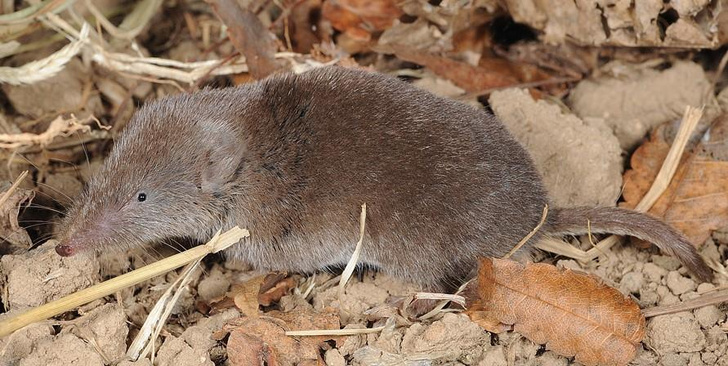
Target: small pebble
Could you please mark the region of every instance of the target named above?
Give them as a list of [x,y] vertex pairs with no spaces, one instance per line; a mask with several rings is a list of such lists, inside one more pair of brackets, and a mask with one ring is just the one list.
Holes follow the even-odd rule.
[[654,282],[660,283],[663,277],[667,275],[668,271],[665,269],[652,263],[646,263],[643,268],[643,272],[649,281]]
[[714,285],[711,283],[702,283],[698,285],[697,290],[698,293],[701,294],[715,289],[715,285]]
[[671,256],[653,255],[651,258],[653,263],[658,266],[663,268],[669,271],[673,271],[678,269],[681,265],[678,259]]
[[680,354],[674,353],[669,353],[664,355],[663,355],[660,361],[660,365],[665,366],[688,366],[688,360]]
[[331,349],[326,351],[324,357],[325,362],[327,366],[346,366],[346,361],[339,351],[336,349]]
[[704,328],[709,328],[717,323],[724,318],[724,315],[717,306],[713,305],[700,308],[694,311],[694,315],[696,319],[700,324]]
[[630,293],[634,294],[639,293],[640,288],[644,285],[644,277],[643,273],[639,272],[628,272],[623,276],[619,286],[620,290],[624,293]]
[[219,270],[215,270],[210,273],[210,275],[201,280],[197,287],[198,294],[202,300],[209,302],[214,299],[223,296],[227,291],[230,286],[230,282]]
[[660,285],[656,290],[656,292],[660,299],[658,303],[660,305],[670,305],[680,302],[679,298],[673,294],[667,286]]
[[686,293],[690,291],[696,291],[697,285],[694,281],[689,278],[682,276],[678,271],[672,271],[667,274],[666,284],[673,294],[678,295]]
[[690,312],[686,312],[657,316],[651,319],[647,327],[646,342],[659,354],[666,354],[676,352],[695,352],[703,350],[706,344],[706,338],[697,321]]

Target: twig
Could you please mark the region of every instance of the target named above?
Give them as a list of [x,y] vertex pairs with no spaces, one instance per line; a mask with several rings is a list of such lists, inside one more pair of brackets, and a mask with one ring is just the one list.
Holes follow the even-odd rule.
[[249,236],[249,231],[235,227],[222,234],[219,234],[212,238],[207,244],[198,246],[186,251],[167,258],[93,286],[62,298],[32,309],[24,313],[0,322],[0,337],[7,335],[25,326],[57,315],[134,285],[161,274],[165,273],[211,253],[215,253],[237,243],[243,238]]
[[162,5],[162,0],[147,0],[139,1],[131,12],[126,16],[121,24],[117,27],[104,16],[101,11],[96,8],[91,0],[85,0],[85,4],[88,10],[95,16],[97,20],[106,31],[114,37],[119,39],[132,40],[142,31],[152,17]]
[[388,328],[395,328],[394,318],[388,318],[383,326],[371,328],[347,329],[334,329],[328,330],[324,329],[320,330],[308,330],[286,331],[284,335],[291,336],[347,336],[365,334],[376,333]]
[[512,88],[532,88],[556,84],[576,82],[582,79],[581,77],[555,77],[549,79],[522,83],[504,86],[489,88],[478,91],[465,93],[454,98],[458,100],[465,100],[465,101],[492,94],[494,92],[501,90]]
[[157,338],[183,291],[192,278],[192,274],[199,266],[203,257],[200,257],[185,267],[180,275],[168,288],[149,313],[142,327],[127,351],[126,355],[134,361],[140,358],[145,358],[152,350],[153,344],[153,340]]
[[366,212],[366,204],[362,204],[361,208],[360,221],[360,237],[357,243],[354,251],[341,276],[338,287],[338,292],[340,298],[343,294],[346,283],[347,283],[357,265],[361,250],[364,237],[365,230]]
[[705,294],[693,299],[672,305],[660,306],[649,308],[642,311],[643,315],[647,318],[662,315],[680,312],[717,304],[728,301],[728,290],[707,294]]
[[41,16],[50,12],[59,12],[65,9],[74,3],[75,0],[44,0],[44,1],[31,5],[25,8],[9,14],[0,15],[0,25],[21,24],[31,22]]
[[549,208],[548,204],[546,204],[543,209],[542,216],[540,221],[536,227],[517,243],[517,245],[512,248],[506,255],[504,255],[502,259],[508,259],[526,243],[529,239],[535,235],[545,222],[548,214]]
[[3,195],[0,199],[0,207],[2,207],[8,199],[22,182],[28,174],[28,170],[24,171],[18,176],[14,182]]
[[270,32],[263,25],[255,14],[245,9],[241,8],[235,0],[205,0],[210,4],[217,15],[228,28],[228,35],[235,48],[245,56],[252,76],[257,79],[261,79],[271,74],[280,68],[275,59],[276,46],[275,39]]
[[387,326],[380,326],[374,328],[352,329],[313,330],[286,331],[284,335],[291,336],[347,336],[363,334],[377,333],[382,331]]
[[47,79],[54,76],[63,69],[68,62],[80,51],[88,39],[90,29],[88,25],[84,24],[78,39],[72,42],[56,52],[45,58],[27,63],[19,67],[0,67],[0,83],[5,83],[13,85],[30,84]]

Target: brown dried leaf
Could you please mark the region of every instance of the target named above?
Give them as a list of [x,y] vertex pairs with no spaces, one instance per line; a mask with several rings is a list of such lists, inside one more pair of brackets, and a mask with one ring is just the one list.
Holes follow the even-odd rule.
[[268,306],[280,300],[282,296],[286,295],[289,291],[295,287],[297,282],[295,278],[288,276],[288,273],[282,272],[276,272],[267,275],[260,286],[260,292],[258,296],[258,303],[263,306]]
[[338,0],[324,2],[322,12],[322,16],[330,22],[334,28],[344,32],[352,28],[358,28],[367,30],[371,32],[384,30],[390,27],[403,13],[396,5],[396,2],[392,0],[376,0],[372,1],[364,0]]
[[319,21],[314,23],[314,20],[320,19],[316,14],[320,14],[322,6],[322,0],[302,0],[296,2],[292,9],[288,18],[288,22],[291,44],[294,52],[303,53],[305,54],[310,52],[314,45],[329,40],[328,34],[324,30]]
[[250,317],[255,317],[259,315],[259,305],[265,306],[269,306],[275,302],[279,301],[281,297],[289,292],[296,284],[296,280],[292,277],[288,277],[288,273],[275,272],[267,275],[263,275],[255,277],[241,284],[234,284],[229,292],[223,297],[212,302],[210,306],[215,312],[219,312],[223,310],[234,306],[241,310],[242,313]]
[[400,59],[418,64],[426,67],[436,74],[451,81],[468,92],[478,92],[537,81],[549,80],[549,75],[537,67],[523,63],[517,63],[497,58],[481,58],[478,67],[473,65],[399,44],[389,44],[377,49],[384,52],[392,52]]
[[419,64],[428,68],[436,74],[449,80],[469,92],[476,92],[487,89],[499,87],[503,87],[516,84],[520,81],[509,74],[504,74],[499,70],[494,71],[478,67],[459,61],[398,45],[392,45],[395,55],[399,58],[403,60]]
[[276,353],[271,346],[256,336],[251,335],[240,329],[231,332],[227,345],[228,358],[231,365],[260,365],[277,366],[281,364],[278,361]]
[[233,285],[230,292],[227,297],[233,297],[235,305],[244,314],[249,317],[257,317],[259,314],[259,303],[258,298],[261,286],[266,276],[261,275],[253,278],[241,284],[237,284]]
[[[1,248],[0,253],[15,253],[22,250],[27,250],[32,246],[32,242],[26,230],[19,225],[18,218],[20,208],[24,202],[31,200],[34,196],[34,191],[19,188],[15,188],[0,205],[0,238],[7,242],[11,248]],[[0,197],[4,197],[9,192],[7,190],[0,194]]]
[[[728,125],[728,118],[722,117],[716,125],[711,128],[710,139],[700,144],[694,152],[686,152],[669,186],[648,213],[660,218],[685,234],[692,244],[699,246],[706,241],[713,231],[728,225],[728,146],[720,146],[721,142],[726,140]],[[624,189],[623,194],[625,207],[634,207],[650,188],[670,148],[664,137],[666,129],[658,128],[648,141],[636,150],[631,159],[631,169],[624,174]]]
[[576,360],[586,365],[626,365],[633,359],[645,331],[645,319],[636,303],[616,290],[605,285],[595,276],[560,269],[548,264],[522,264],[508,260],[481,258],[477,282],[470,286],[466,293],[468,308],[467,314],[479,324],[484,321],[491,326],[497,322],[513,325],[515,330],[536,343],[547,344],[547,348],[565,356],[575,356]]
[[274,57],[277,47],[275,36],[267,29],[253,12],[243,8],[234,0],[206,0],[228,28],[227,32],[235,48],[245,56],[251,74],[257,79],[261,79],[281,68]]
[[286,330],[316,329],[340,329],[338,316],[330,311],[323,313],[316,313],[311,310],[307,312],[293,312],[289,313],[271,312],[276,318],[266,316],[255,318],[239,318],[228,323],[237,327],[232,330],[227,346],[228,354],[231,365],[261,365],[264,360],[269,365],[293,365],[306,364],[323,365],[320,355],[320,345],[325,341],[333,337],[292,337],[285,335]]

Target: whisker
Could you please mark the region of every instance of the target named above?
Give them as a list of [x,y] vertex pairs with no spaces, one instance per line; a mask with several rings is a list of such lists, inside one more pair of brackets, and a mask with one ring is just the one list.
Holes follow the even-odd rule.
[[76,134],[79,135],[79,139],[81,140],[81,144],[84,154],[87,164],[87,168],[90,168],[90,160],[88,154],[88,152],[86,148],[85,143],[81,138],[80,133],[79,131],[76,131]]
[[52,201],[59,205],[59,206],[63,207],[67,206],[62,202],[58,200],[58,199],[46,192],[44,192],[38,189],[36,189],[33,191],[48,198]]
[[53,234],[47,234],[36,238],[37,239],[33,242],[38,243],[44,243],[53,238]]
[[65,193],[58,189],[46,183],[40,182],[36,182],[37,184],[42,185],[51,189],[56,192],[60,194],[69,201],[69,203],[73,201],[73,199]]
[[28,207],[42,209],[54,212],[59,214],[63,216],[65,216],[65,213],[63,212],[47,206],[32,203],[26,206]]
[[36,227],[40,227],[46,225],[52,225],[52,223],[35,223],[31,225],[22,225],[21,223],[21,227],[26,230],[31,229]]

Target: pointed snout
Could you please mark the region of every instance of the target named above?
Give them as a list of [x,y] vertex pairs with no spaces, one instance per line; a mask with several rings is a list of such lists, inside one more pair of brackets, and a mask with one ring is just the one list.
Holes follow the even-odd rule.
[[78,251],[73,246],[62,243],[61,244],[56,245],[55,250],[60,256],[64,257],[68,257],[73,255]]

